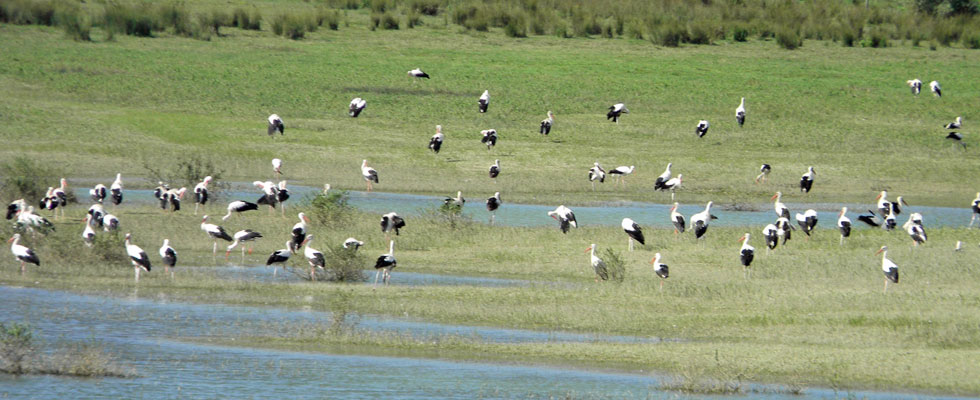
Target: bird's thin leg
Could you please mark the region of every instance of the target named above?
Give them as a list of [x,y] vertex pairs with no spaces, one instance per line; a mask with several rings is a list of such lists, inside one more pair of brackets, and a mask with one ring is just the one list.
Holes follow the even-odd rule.
[[491,213],[490,221],[490,225],[493,226],[494,224],[495,217],[495,213]]
[[379,276],[381,272],[380,268],[376,273],[376,278],[374,282],[374,287],[376,288]]
[[630,237],[628,240],[629,247],[629,251],[631,252],[635,250],[634,249],[633,239]]
[[280,207],[281,213],[283,218],[285,218],[285,207],[284,203],[280,203]]
[[312,265],[310,268],[310,275],[311,281],[316,281],[314,272],[314,268]]
[[675,193],[674,191],[671,191],[671,201],[674,201]]
[[26,263],[22,261],[21,266],[21,275],[24,275],[26,271]]
[[663,278],[660,283],[660,290],[662,293],[664,282]]
[[241,264],[244,265],[245,251],[244,245],[241,250],[242,254],[241,259]]
[[138,282],[139,280],[140,274],[139,267],[136,267],[134,268],[135,272],[135,282]]
[[886,293],[887,291],[888,281],[887,277],[884,281],[884,288],[883,293]]
[[198,213],[198,209],[200,205],[200,203],[195,203],[195,208],[194,215],[197,215]]
[[170,276],[173,281],[175,278],[175,267],[174,269],[170,271]]
[[213,243],[213,258],[216,257],[216,252],[217,244],[216,239]]
[[978,214],[974,213],[971,218],[971,221],[968,227],[968,228],[972,228],[973,225],[977,217],[977,215]]
[[592,181],[591,183],[592,187],[592,191],[595,191],[596,189],[595,181]]
[[841,235],[840,240],[840,245],[842,246],[844,241],[844,237],[845,236]]
[[[278,275],[277,274],[278,266],[274,264],[273,266],[274,268],[274,277]],[[284,269],[285,271],[285,267],[284,265]]]

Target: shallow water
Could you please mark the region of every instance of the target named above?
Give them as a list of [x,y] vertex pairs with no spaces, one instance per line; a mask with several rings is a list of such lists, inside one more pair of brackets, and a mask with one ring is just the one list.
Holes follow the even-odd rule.
[[[81,379],[51,376],[0,376],[0,398],[137,398],[159,399],[182,398],[382,398],[403,399],[454,398],[464,399],[562,396],[566,395],[620,398],[726,398],[719,396],[688,396],[656,391],[660,383],[658,376],[582,370],[556,367],[521,366],[398,357],[319,354],[192,344],[175,341],[179,338],[241,334],[290,334],[280,327],[287,322],[326,318],[326,313],[298,312],[248,307],[188,304],[132,298],[104,298],[36,289],[0,287],[4,305],[0,309],[0,321],[26,321],[38,329],[42,339],[49,342],[99,339],[124,365],[134,367],[139,376],[134,378]],[[808,388],[803,396],[776,394],[751,394],[752,398],[787,399],[836,398],[835,392]],[[857,398],[903,399],[941,397],[868,392],[852,392]]]
[[[591,225],[619,226],[623,218],[629,217],[642,226],[671,228],[669,217],[671,205],[667,204],[622,201],[593,206],[580,206],[572,207],[580,226]],[[444,202],[442,197],[395,193],[349,191],[349,204],[363,211],[381,214],[394,211],[403,216],[416,216],[439,207]],[[496,212],[494,223],[505,226],[558,226],[546,213],[555,209],[557,205],[512,204],[504,203]],[[776,216],[771,203],[748,205],[749,210],[728,210],[719,205],[712,208],[712,214],[718,217],[710,225],[729,226],[761,227],[775,221]],[[898,218],[899,224],[903,223],[911,212],[921,212],[926,227],[962,227],[969,223],[972,211],[968,208],[905,206]],[[786,203],[793,214],[811,208],[818,211],[818,229],[836,229],[837,214],[842,206],[847,206],[854,226],[859,229],[867,226],[857,220],[857,216],[875,207],[870,204],[798,204]],[[489,222],[490,214],[486,211],[484,198],[471,198],[464,204],[463,213],[478,222]],[[261,193],[246,186],[236,185],[231,191],[222,193],[225,199],[240,199],[255,202]],[[157,204],[151,190],[128,190],[124,192],[124,203]],[[322,189],[305,186],[294,185],[289,187],[292,195],[286,206],[298,204]],[[679,210],[687,219],[704,209],[704,204],[681,204]],[[210,207],[214,214],[224,214],[227,200]],[[85,202],[88,198],[88,189],[76,189],[76,195]],[[184,209],[193,208],[191,198],[185,198]]]
[[[464,286],[497,287],[529,286],[533,282],[524,280],[432,274],[396,271],[392,272],[391,286]],[[297,272],[284,271],[281,267],[275,275],[272,267],[260,266],[235,266],[201,267],[180,267],[198,271],[211,272],[223,278],[232,279],[263,282],[297,282],[306,281],[298,273],[304,274],[308,272],[305,268],[291,270]],[[373,285],[376,270],[364,270],[364,274],[370,278],[364,284]]]

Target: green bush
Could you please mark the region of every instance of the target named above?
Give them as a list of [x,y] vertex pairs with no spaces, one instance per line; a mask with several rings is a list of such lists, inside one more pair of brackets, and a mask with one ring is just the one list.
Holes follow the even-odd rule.
[[971,49],[980,49],[980,31],[975,31],[966,33],[961,36],[961,41],[964,47]]
[[56,182],[62,177],[45,164],[40,163],[28,157],[21,156],[15,158],[9,162],[0,166],[0,173],[3,177],[3,182],[0,191],[3,195],[4,204],[23,197],[30,204],[34,204],[46,195],[47,186],[57,186]]
[[156,160],[143,160],[144,174],[148,184],[155,186],[161,181],[173,187],[185,187],[190,190],[207,176],[211,176],[212,180],[209,186],[209,192],[212,198],[217,198],[222,190],[230,189],[230,184],[221,180],[226,171],[213,163],[210,158],[200,154],[191,153],[186,155],[168,159],[167,163],[162,163]]
[[879,48],[888,46],[888,39],[884,32],[879,29],[875,29],[870,32],[869,36],[866,40],[862,41],[862,47],[866,47]]
[[36,1],[30,0],[5,0],[0,2],[0,22],[4,22],[23,25],[45,25],[50,26],[54,24],[54,18],[56,10],[56,4],[52,1],[40,0]]
[[687,29],[678,22],[676,21],[671,21],[660,24],[652,29],[654,33],[650,39],[656,44],[667,47],[678,47],[683,42],[687,40]]
[[504,29],[506,36],[521,38],[527,37],[527,25],[526,16],[523,12],[519,12],[511,17]]
[[405,18],[406,21],[405,24],[407,28],[412,29],[416,26],[421,25],[421,16],[418,12],[414,11],[409,11]]
[[304,38],[308,27],[307,19],[301,15],[295,14],[279,14],[272,19],[272,27],[273,33],[279,36],[283,36],[290,39],[297,40]]
[[391,13],[385,12],[381,17],[381,27],[386,30],[399,30],[399,22],[397,18]]
[[433,16],[437,16],[440,10],[440,5],[438,0],[411,0],[410,7],[414,12],[426,15]]
[[77,41],[91,41],[91,32],[92,22],[90,16],[81,10],[77,6],[73,7],[66,5],[62,5],[56,12],[54,17],[56,24],[63,28],[67,37]]
[[232,18],[232,26],[242,29],[251,30],[260,30],[262,17],[258,9],[253,6],[251,9],[246,9],[242,7],[238,7],[234,10]]
[[118,3],[110,3],[105,6],[104,18],[105,28],[114,33],[122,33],[128,35],[142,37],[152,37],[153,31],[158,30],[157,20],[147,4],[138,7],[126,4]]
[[173,27],[175,35],[192,37],[199,32],[199,28],[192,19],[190,14],[182,2],[174,2],[165,3],[159,7],[157,11],[158,15],[158,23],[163,27]]
[[776,40],[782,48],[789,50],[793,50],[802,46],[802,39],[799,33],[795,29],[784,27],[777,30],[776,35]]
[[692,23],[688,24],[688,33],[687,38],[689,43],[696,44],[712,44],[714,37],[713,28],[702,21],[701,23]]
[[213,9],[208,12],[203,13],[198,15],[198,21],[201,27],[205,27],[206,28],[216,35],[221,36],[220,28],[224,26],[233,26],[233,17],[225,11],[220,9]]
[[333,10],[321,7],[317,9],[316,20],[318,26],[322,26],[326,24],[330,30],[338,30],[340,25],[341,15],[340,11],[336,10]]
[[34,343],[32,328],[28,324],[14,323],[0,323],[0,371],[7,373],[18,375],[30,372],[31,368],[29,364],[36,351],[36,347]]
[[749,35],[749,32],[747,28],[743,26],[736,26],[732,32],[732,37],[734,41],[739,42],[746,42]]
[[346,249],[339,245],[337,246],[330,246],[320,252],[324,253],[325,261],[324,269],[315,269],[314,274],[317,281],[338,282],[361,282],[367,279],[363,269],[368,265],[367,258],[362,252],[351,248]]
[[603,261],[606,265],[610,281],[621,283],[626,279],[626,271],[625,262],[621,254],[617,251],[610,248],[606,248],[602,257]]
[[348,192],[333,191],[327,194],[318,193],[311,201],[311,219],[321,225],[330,226],[344,225],[349,223],[354,209],[348,203]]

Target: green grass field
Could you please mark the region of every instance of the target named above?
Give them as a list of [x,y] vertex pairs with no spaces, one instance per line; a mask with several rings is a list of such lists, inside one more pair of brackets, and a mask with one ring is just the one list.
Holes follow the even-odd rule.
[[[686,178],[679,202],[766,203],[774,191],[783,190],[787,202],[869,202],[884,188],[916,205],[968,206],[977,189],[970,178],[979,165],[972,121],[980,119],[976,68],[980,53],[961,49],[900,46],[882,49],[848,48],[812,40],[791,53],[766,40],[664,49],[641,40],[611,39],[506,38],[499,32],[465,34],[433,17],[416,30],[368,31],[353,13],[350,28],[312,33],[300,42],[231,28],[209,42],[166,36],[150,39],[119,36],[115,42],[75,43],[55,28],[0,25],[0,88],[0,164],[20,155],[36,158],[70,179],[105,179],[121,171],[129,188],[145,184],[146,164],[165,167],[188,155],[203,155],[225,170],[227,180],[270,179],[272,157],[284,159],[285,178],[293,182],[362,190],[358,165],[366,157],[382,176],[375,190],[445,195],[460,190],[471,199],[501,191],[507,202],[578,204],[622,200],[666,202],[669,196],[652,191],[653,181],[669,161]],[[651,230],[647,246],[626,254],[626,237],[618,227],[583,227],[565,235],[551,228],[513,228],[466,224],[455,230],[439,222],[413,218],[397,242],[398,271],[525,279],[543,282],[516,288],[431,286],[414,288],[302,283],[283,285],[229,281],[179,269],[173,281],[155,269],[140,281],[138,295],[182,300],[330,310],[338,294],[350,295],[352,311],[458,324],[680,338],[687,342],[651,346],[602,344],[502,346],[461,340],[447,346],[452,358],[502,360],[733,376],[784,383],[980,395],[974,371],[980,345],[976,258],[979,233],[961,228],[930,229],[930,243],[914,250],[905,234],[861,229],[842,247],[835,231],[822,228],[810,242],[799,238],[767,257],[757,228],[711,228],[704,246],[665,230]],[[80,242],[82,206],[78,205],[52,237],[33,243],[45,264],[22,277],[9,257],[0,270],[0,283],[119,295],[133,294],[131,267],[72,262],[73,257],[96,260]],[[125,228],[153,259],[164,236],[180,251],[181,265],[213,265],[209,241],[190,212],[167,217],[155,209],[123,205],[118,212]],[[365,241],[369,259],[386,250],[374,215],[355,213],[348,224],[312,227],[319,248],[353,235]],[[266,234],[249,263],[256,264],[282,245],[294,218],[267,217],[264,211],[222,223],[232,231],[249,226]],[[594,284],[585,249],[591,242],[620,251],[628,264],[626,282]],[[595,160],[607,167],[637,165],[626,189],[607,182],[593,194],[585,174]],[[884,243],[901,268],[902,282],[882,295],[881,259],[873,254]],[[758,254],[749,280],[738,265],[738,237],[752,231]],[[911,96],[904,80],[915,78],[942,82],[945,97]],[[968,148],[953,147],[941,125],[962,115]],[[662,292],[648,262],[655,252],[663,253],[672,275]],[[813,192],[804,199],[794,187],[810,164],[818,173]],[[268,138],[264,119],[275,112],[286,121],[286,136]],[[618,125],[605,121],[606,107],[622,100],[632,110]],[[497,128],[501,141],[491,153],[479,143],[480,129]],[[438,156],[425,149],[437,123],[448,137]],[[360,119],[346,117],[347,102],[357,95],[369,102]],[[548,109],[556,112],[556,125],[548,138],[535,132]],[[746,97],[749,121],[740,129],[732,118],[740,97]],[[417,350],[416,356],[432,356],[432,346],[407,340],[390,345]],[[766,186],[751,183],[763,161],[775,168]],[[317,335],[288,342],[243,338],[271,346],[307,346]],[[496,186],[486,176],[486,169],[498,157],[504,170]],[[476,100],[485,88],[491,91],[490,112],[479,115]],[[709,135],[699,140],[692,131],[700,118],[712,121]],[[433,79],[411,83],[404,72],[419,66]],[[327,344],[374,345],[331,336]],[[951,252],[956,239],[969,244],[964,252]]]

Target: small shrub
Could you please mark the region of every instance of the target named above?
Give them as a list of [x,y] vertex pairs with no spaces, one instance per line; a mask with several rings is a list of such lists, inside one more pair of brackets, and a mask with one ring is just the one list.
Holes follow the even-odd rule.
[[409,11],[405,18],[406,21],[405,24],[407,28],[412,29],[416,26],[421,25],[421,16],[418,12],[414,11]]
[[253,6],[250,10],[240,7],[236,8],[233,13],[232,20],[232,26],[242,29],[251,30],[260,30],[262,17],[258,9]]
[[367,258],[362,251],[351,248],[346,249],[339,245],[327,247],[325,250],[320,251],[324,253],[325,261],[325,265],[323,269],[315,269],[314,274],[317,281],[340,282],[361,282],[367,279],[363,269],[367,264]]
[[381,27],[386,30],[399,30],[399,23],[397,18],[393,14],[385,12],[381,17]]
[[964,47],[971,49],[980,49],[980,31],[975,31],[971,32],[965,33],[961,36],[961,41]]
[[30,372],[31,368],[29,364],[31,358],[36,351],[36,347],[34,343],[32,329],[29,325],[18,323],[0,323],[0,371],[17,375]]
[[233,17],[226,12],[220,9],[213,9],[208,12],[197,15],[200,26],[204,27],[211,31],[215,35],[221,36],[220,29],[223,26],[233,26]]
[[272,29],[274,33],[279,36],[283,36],[290,39],[296,40],[304,38],[308,26],[307,19],[300,15],[294,14],[279,14],[272,20]]
[[338,30],[341,18],[341,13],[337,10],[333,10],[325,8],[318,8],[317,13],[316,20],[318,26],[322,26],[326,24],[330,30]]
[[743,26],[736,26],[733,30],[732,37],[734,41],[739,42],[746,42],[749,34],[749,32],[747,28]]
[[3,177],[3,183],[0,187],[0,193],[9,197],[1,199],[6,203],[22,197],[30,204],[34,204],[46,195],[47,186],[57,186],[53,184],[61,178],[55,172],[44,164],[39,163],[30,158],[21,156],[15,158],[7,164],[0,165],[0,173]]
[[711,44],[713,41],[713,36],[714,34],[711,27],[703,23],[692,23],[688,25],[688,42],[694,44]]
[[171,2],[162,5],[157,9],[158,17],[158,21],[161,27],[173,27],[175,35],[189,37],[193,36],[197,28],[192,20],[190,13],[189,13],[182,2]]
[[425,15],[434,16],[438,15],[440,9],[439,0],[413,0],[410,5],[411,10],[415,12],[420,13]]
[[625,23],[624,34],[628,37],[634,39],[643,39],[644,30],[643,25],[641,21],[637,19],[631,19]]
[[27,0],[7,0],[0,3],[0,21],[23,25],[44,25],[51,26],[55,22],[54,18],[56,10],[55,2],[42,0],[37,1]]
[[871,31],[868,39],[862,42],[862,47],[870,47],[874,48],[887,47],[888,45],[888,38],[880,29],[875,29]]
[[785,28],[778,29],[776,33],[776,40],[782,48],[789,50],[793,50],[802,46],[802,38],[796,30],[784,27]]
[[76,41],[92,41],[90,36],[92,24],[89,15],[76,7],[63,6],[56,12],[55,17],[56,23],[64,29],[66,36]]
[[348,192],[333,191],[327,194],[318,193],[310,202],[312,210],[310,214],[313,220],[322,225],[331,226],[342,225],[346,224],[350,221],[353,211],[353,207],[348,204]]
[[153,30],[159,30],[157,21],[149,8],[149,3],[139,7],[118,3],[111,3],[106,5],[104,16],[105,27],[114,33],[122,33],[128,35],[142,37],[152,37]]
[[189,191],[206,176],[211,176],[212,180],[209,186],[210,197],[215,198],[220,195],[220,191],[230,188],[230,184],[222,181],[225,170],[215,165],[211,159],[199,154],[190,154],[175,159],[171,162],[164,164],[144,160],[143,165],[147,182],[155,187],[160,181],[175,187],[186,187]]
[[678,47],[680,43],[686,40],[687,32],[686,28],[676,21],[671,21],[662,24],[654,28],[654,34],[651,40],[656,44],[667,47]]
[[562,19],[560,19],[554,23],[554,33],[557,37],[562,38],[569,38],[573,37],[573,35],[569,28],[568,22]]
[[505,34],[510,37],[522,38],[527,37],[527,23],[525,13],[520,12],[510,18],[507,24],[504,28]]
[[606,248],[603,254],[602,258],[606,266],[609,276],[609,280],[620,283],[624,281],[626,277],[626,273],[625,262],[621,254],[617,251],[610,248]]

